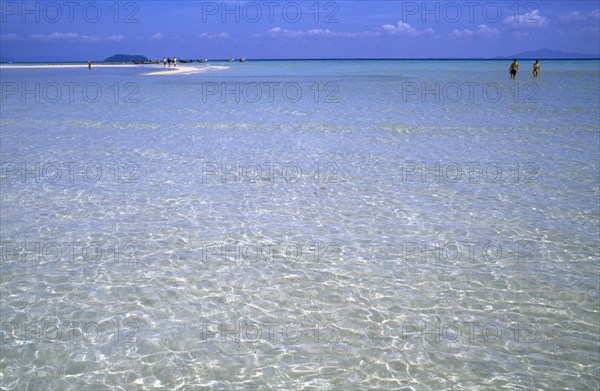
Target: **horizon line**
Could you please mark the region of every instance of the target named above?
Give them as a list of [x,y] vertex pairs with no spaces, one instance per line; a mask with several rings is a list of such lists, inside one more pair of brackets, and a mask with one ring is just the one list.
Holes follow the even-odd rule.
[[[509,57],[479,58],[469,58],[451,57],[447,58],[431,57],[407,58],[369,58],[367,57],[363,58],[359,57],[353,58],[349,57],[335,58],[244,58],[246,62],[255,61],[416,61],[503,61],[510,60],[516,57]],[[24,61],[12,60],[6,61],[2,60],[0,63],[6,64],[13,63],[78,63],[87,63],[89,60],[32,60]],[[594,57],[539,57],[517,57],[515,59],[527,60],[600,60],[600,56]],[[93,62],[100,63],[123,63],[123,61],[90,60]],[[226,62],[232,59],[208,59],[208,62]],[[234,59],[235,62],[239,62],[240,58]]]

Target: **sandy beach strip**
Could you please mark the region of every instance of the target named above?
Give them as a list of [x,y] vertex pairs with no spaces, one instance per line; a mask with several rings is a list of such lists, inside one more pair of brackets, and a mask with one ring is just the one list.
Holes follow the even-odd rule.
[[[86,64],[0,64],[0,69],[36,69],[69,68],[87,68],[89,64],[85,63]],[[92,64],[92,68],[111,68],[118,67],[116,68],[127,67],[137,67],[137,64]]]
[[[211,70],[218,70],[227,69],[230,67],[224,66],[209,66],[205,65],[201,67],[187,66],[182,66],[166,68],[158,64],[92,64],[92,70],[96,68],[136,68],[151,71],[143,75],[156,76],[202,73]],[[0,70],[9,69],[57,69],[80,68],[87,68],[88,64],[4,64],[0,64]]]

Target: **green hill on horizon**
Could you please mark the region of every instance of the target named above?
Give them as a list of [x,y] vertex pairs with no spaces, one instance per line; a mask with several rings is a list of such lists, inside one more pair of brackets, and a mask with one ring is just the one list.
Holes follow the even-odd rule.
[[134,55],[120,54],[116,54],[105,59],[104,62],[122,62],[143,61],[149,61],[149,59],[142,55]]

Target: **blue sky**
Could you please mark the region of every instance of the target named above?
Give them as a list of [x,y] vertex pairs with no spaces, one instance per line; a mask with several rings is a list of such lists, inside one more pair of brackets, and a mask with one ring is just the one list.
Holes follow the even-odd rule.
[[474,57],[486,58],[545,48],[570,52],[600,54],[600,2],[596,0],[574,1],[461,1],[381,1],[373,0],[351,1],[282,1],[278,0],[236,1],[80,1],[73,0],[43,1],[1,1],[0,54],[2,58],[19,61],[101,60],[116,53],[141,54],[151,58],[173,57],[188,58],[438,58]]

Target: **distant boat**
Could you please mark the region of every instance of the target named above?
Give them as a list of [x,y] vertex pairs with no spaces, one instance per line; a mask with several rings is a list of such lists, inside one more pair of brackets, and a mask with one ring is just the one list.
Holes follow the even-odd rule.
[[208,62],[208,59],[203,59],[201,60],[199,59],[195,60],[199,63],[204,63]]
[[227,62],[233,62],[236,60],[234,59],[231,59],[227,60]]
[[245,58],[240,58],[239,62],[246,62]]
[[180,60],[180,63],[191,63],[195,60]]

